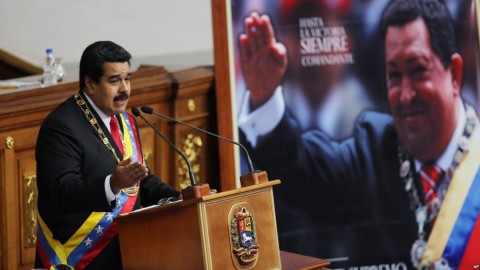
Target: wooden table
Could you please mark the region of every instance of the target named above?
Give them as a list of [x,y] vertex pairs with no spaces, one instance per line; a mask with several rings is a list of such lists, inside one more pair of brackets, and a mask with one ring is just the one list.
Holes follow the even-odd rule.
[[303,270],[322,269],[330,265],[330,261],[326,260],[294,253],[284,251],[280,251],[280,255],[281,259],[282,269],[289,270]]

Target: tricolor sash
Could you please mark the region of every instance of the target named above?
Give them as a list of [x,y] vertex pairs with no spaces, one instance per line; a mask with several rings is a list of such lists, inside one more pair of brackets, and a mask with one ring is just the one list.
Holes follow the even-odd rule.
[[130,116],[127,112],[123,112],[120,116],[122,125],[124,131],[126,131],[123,137],[125,142],[124,153],[124,159],[125,159],[131,156],[132,158],[132,163],[137,161],[141,163],[143,162],[142,154],[140,150],[140,145],[137,136],[134,135],[139,133],[136,132],[136,125],[135,127],[131,114]]
[[480,128],[477,127],[471,137],[469,151],[460,163],[456,169],[431,233],[429,237],[425,252],[422,259],[421,268],[429,267],[436,262],[440,264],[447,265],[452,269],[473,269],[474,265],[480,264],[480,223],[479,219],[480,209]]
[[[131,212],[138,196],[138,182],[134,187],[122,190],[116,197],[116,208],[111,212],[92,212],[90,215],[75,233],[63,244],[54,238],[53,234],[43,220],[40,214],[38,214],[37,250],[45,268],[53,269],[84,269],[110,242],[118,232],[117,225],[113,220],[120,214]],[[132,116],[124,112],[120,117],[124,132],[124,159],[132,156],[132,162],[143,162],[143,158],[135,124]]]

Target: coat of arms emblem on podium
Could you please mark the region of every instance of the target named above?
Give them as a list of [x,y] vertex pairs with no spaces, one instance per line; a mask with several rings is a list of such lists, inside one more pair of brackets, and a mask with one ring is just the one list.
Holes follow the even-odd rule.
[[230,229],[230,238],[232,254],[232,258],[237,269],[249,269],[254,267],[256,263],[259,248],[258,244],[253,213],[251,206],[247,203],[233,205],[230,211],[229,217]]

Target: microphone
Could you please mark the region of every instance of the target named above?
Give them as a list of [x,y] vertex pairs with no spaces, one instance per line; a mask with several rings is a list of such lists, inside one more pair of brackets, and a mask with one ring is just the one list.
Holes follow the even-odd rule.
[[241,183],[242,181],[242,186],[248,186],[254,184],[262,183],[268,181],[268,176],[267,178],[266,172],[258,170],[254,170],[251,159],[248,152],[244,146],[238,142],[229,139],[213,133],[186,123],[164,115],[156,112],[151,107],[147,106],[141,106],[142,112],[149,114],[153,114],[169,120],[170,121],[186,126],[215,137],[226,141],[236,145],[240,147],[244,152],[247,158],[249,170],[249,173],[240,177]]
[[[202,186],[203,185],[199,185],[196,181],[195,174],[194,174],[190,163],[188,159],[182,151],[181,151],[168,139],[149,121],[142,115],[141,115],[139,110],[135,107],[132,107],[131,110],[133,115],[137,117],[140,116],[155,132],[157,134],[173,148],[185,161],[188,167],[189,175],[192,189],[194,187]],[[206,195],[210,194],[210,190],[207,183],[206,185],[208,189],[208,193],[202,190],[206,188],[201,188],[203,189],[199,191],[197,190],[192,192],[188,192],[185,195],[183,189],[182,191],[182,196],[184,200],[192,198],[201,197],[201,195]],[[205,192],[206,194],[203,193]]]

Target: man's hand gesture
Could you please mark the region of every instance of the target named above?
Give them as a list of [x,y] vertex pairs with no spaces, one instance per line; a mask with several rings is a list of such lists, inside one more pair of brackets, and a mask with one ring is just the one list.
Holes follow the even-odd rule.
[[287,65],[287,54],[285,46],[281,43],[277,43],[271,22],[267,15],[260,16],[254,11],[250,16],[245,19],[246,32],[240,35],[240,54],[243,74],[248,88],[250,91],[251,97],[250,102],[251,110],[254,110],[265,103],[273,94],[277,86],[279,86],[283,78]]

